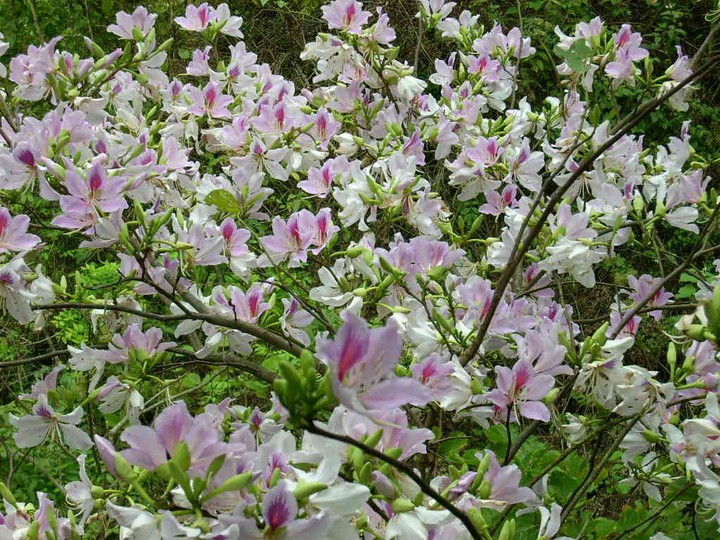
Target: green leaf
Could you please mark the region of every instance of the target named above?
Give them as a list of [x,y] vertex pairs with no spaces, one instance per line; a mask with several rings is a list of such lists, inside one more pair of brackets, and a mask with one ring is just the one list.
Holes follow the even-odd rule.
[[588,66],[585,64],[585,60],[591,57],[594,51],[589,47],[584,39],[581,39],[572,44],[569,49],[566,50],[556,45],[554,52],[564,60],[573,71],[581,74],[585,72]]
[[201,382],[201,377],[196,373],[187,373],[182,379],[182,386],[189,389],[199,385]]
[[206,197],[204,201],[208,204],[213,205],[222,212],[234,214],[239,214],[241,209],[235,197],[229,192],[223,189],[212,190]]

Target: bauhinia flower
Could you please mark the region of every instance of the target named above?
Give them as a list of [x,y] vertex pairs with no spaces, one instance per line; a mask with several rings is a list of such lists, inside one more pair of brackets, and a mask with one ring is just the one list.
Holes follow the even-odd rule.
[[531,364],[523,359],[514,364],[512,371],[504,366],[496,366],[497,382],[497,388],[487,393],[485,397],[496,406],[502,409],[500,413],[501,418],[513,417],[518,415],[534,420],[549,421],[550,413],[546,405],[540,401],[554,385],[554,378],[547,374],[536,374]]
[[31,448],[42,444],[48,437],[55,435],[69,447],[81,450],[87,450],[94,444],[88,435],[78,427],[83,417],[83,409],[79,406],[69,414],[59,415],[48,403],[46,395],[41,394],[32,409],[32,413],[21,417],[9,414],[9,423],[18,430],[13,437],[18,447],[23,448]]
[[168,456],[173,457],[179,444],[184,443],[189,451],[190,461],[188,472],[192,475],[202,476],[214,458],[226,452],[226,444],[221,442],[218,430],[207,413],[191,417],[184,402],[177,402],[166,409],[156,418],[152,428],[148,426],[132,426],[124,431],[120,438],[131,447],[121,452],[124,458],[130,463],[152,471],[168,461]]
[[240,525],[241,537],[255,539],[270,538],[278,540],[311,540],[326,537],[332,523],[329,515],[322,512],[308,519],[297,519],[299,508],[295,497],[286,485],[285,481],[281,481],[276,486],[263,496],[262,507],[262,515],[265,526],[262,532],[258,528],[254,520],[246,519]]
[[338,400],[349,409],[364,414],[379,414],[396,407],[408,404],[423,406],[431,399],[431,393],[418,379],[397,377],[392,373],[402,352],[402,342],[395,323],[391,320],[387,327],[370,329],[366,321],[356,315],[347,311],[342,314],[344,322],[334,339],[318,339],[317,356],[330,367],[333,392]]
[[329,29],[338,29],[343,30],[351,34],[359,34],[362,30],[363,25],[367,23],[371,13],[362,10],[362,3],[355,0],[335,0],[327,6],[322,6],[323,18],[327,21]]
[[27,233],[30,222],[28,215],[19,215],[13,218],[7,209],[3,207],[0,210],[0,254],[10,251],[20,252],[29,250],[33,248],[40,242],[40,238],[36,235]]
[[93,485],[88,476],[86,471],[85,462],[86,456],[82,453],[77,459],[80,469],[80,480],[69,483],[65,485],[65,489],[67,500],[80,511],[81,515],[78,525],[78,532],[83,535],[84,527],[94,508],[94,500],[91,490]]

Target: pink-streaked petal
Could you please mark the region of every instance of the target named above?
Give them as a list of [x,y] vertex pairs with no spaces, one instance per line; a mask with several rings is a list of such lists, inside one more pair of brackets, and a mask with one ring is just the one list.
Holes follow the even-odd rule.
[[263,515],[266,524],[273,531],[287,525],[294,519],[297,514],[298,508],[294,495],[288,491],[282,483],[280,483],[263,497]]
[[546,422],[550,420],[550,413],[548,408],[542,402],[536,401],[531,401],[527,402],[521,402],[517,405],[521,416],[530,419],[542,421]]

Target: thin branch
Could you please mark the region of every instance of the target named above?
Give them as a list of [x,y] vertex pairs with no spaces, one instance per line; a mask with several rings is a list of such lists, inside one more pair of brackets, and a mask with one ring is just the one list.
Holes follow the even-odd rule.
[[42,354],[37,356],[9,361],[5,362],[0,362],[0,370],[6,368],[29,364],[40,362],[60,356],[71,354],[66,350],[58,350]]
[[[254,324],[209,313],[192,312],[188,315],[164,315],[113,304],[103,304],[71,302],[63,302],[52,304],[41,304],[32,306],[33,310],[89,309],[98,309],[121,312],[136,315],[145,318],[164,322],[186,320],[192,319],[207,322],[216,326],[237,330],[251,335],[267,343],[296,356],[300,355],[302,348],[280,335]],[[196,310],[198,306],[189,301]]]
[[690,62],[690,68],[695,69],[702,57],[705,53],[711,44],[720,29],[720,18],[710,31],[703,42],[700,47],[693,56]]
[[483,540],[483,536],[476,528],[467,515],[434,489],[427,483],[407,464],[386,455],[380,451],[350,437],[333,433],[325,430],[319,427],[311,420],[305,427],[306,431],[353,446],[361,450],[365,453],[382,461],[389,464],[406,475],[415,482],[424,494],[430,497],[460,520],[467,529],[471,536],[475,540]]
[[561,524],[565,521],[580,500],[580,499],[590,486],[597,478],[605,468],[605,466],[617,448],[622,442],[626,436],[644,413],[644,412],[630,418],[628,425],[623,429],[611,443],[598,464],[589,471],[586,477],[571,495],[564,507],[561,516]]
[[[510,258],[506,267],[497,282],[490,306],[471,345],[461,354],[460,361],[463,366],[470,362],[476,355],[488,331],[493,318],[515,271],[521,263],[525,255],[529,251],[534,240],[540,233],[549,217],[564,195],[581,175],[590,169],[598,158],[609,149],[654,110],[686,86],[705,75],[720,62],[720,57],[714,57],[709,60],[699,69],[665,93],[646,102],[619,123],[620,128],[606,141],[581,162],[575,172],[571,174],[564,184],[557,189],[549,199],[543,212],[524,240],[521,232],[513,249],[514,253]],[[534,212],[530,211],[523,221],[523,226],[527,226],[533,217]]]
[[636,525],[628,529],[615,538],[614,540],[619,540],[629,535],[638,529],[650,523],[656,519],[678,498],[689,489],[696,485],[692,482],[687,484],[673,495],[665,504],[654,513],[647,518]]
[[265,368],[260,364],[247,359],[230,354],[224,354],[210,355],[204,358],[200,358],[193,352],[177,347],[172,347],[167,351],[192,359],[192,363],[211,365],[222,365],[232,367],[248,373],[268,383],[272,383],[276,377],[275,373]]

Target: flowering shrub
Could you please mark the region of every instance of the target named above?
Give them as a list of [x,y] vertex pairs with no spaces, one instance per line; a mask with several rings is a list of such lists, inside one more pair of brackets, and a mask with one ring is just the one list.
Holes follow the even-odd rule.
[[[720,261],[702,273],[694,303],[678,303],[670,290],[684,271],[700,267],[719,249],[708,241],[718,224],[719,196],[709,186],[708,163],[690,146],[690,125],[661,145],[648,145],[632,131],[653,110],[686,111],[692,84],[719,64],[679,53],[675,64],[659,70],[632,27],[608,28],[600,19],[578,24],[572,36],[558,32],[559,94],[533,104],[517,90],[524,60],[537,51],[519,29],[483,28],[468,10],[454,16],[454,2],[420,0],[419,19],[454,49],[425,80],[393,48],[395,33],[382,9],[370,14],[358,0],[334,0],[321,9],[330,33],[320,33],[301,56],[317,66],[311,87],[299,89],[245,49],[240,19],[226,6],[192,5],[174,22],[204,41],[180,74],[165,70],[170,41],[157,44],[153,15],[141,6],[107,26],[123,46],[107,53],[88,38],[88,58],[58,50],[59,37],[1,64],[0,131],[0,293],[3,309],[29,332],[59,325],[65,312],[88,318],[88,335],[68,337],[67,362],[61,362],[19,397],[8,420],[23,457],[42,445],[78,459],[77,480],[64,485],[65,500],[38,491],[37,502],[17,500],[15,486],[2,484],[2,538],[100,537],[103,527],[125,538],[482,538],[629,537],[716,530],[720,519],[719,373]],[[626,250],[660,249],[661,234],[676,228],[694,234],[694,247],[673,267],[625,279],[602,321],[582,320],[567,299],[597,285],[596,269]],[[671,334],[666,358],[645,368],[625,360],[645,319],[685,310]],[[108,270],[110,278],[91,288],[82,273],[65,276],[45,254],[60,239]],[[623,529],[587,509],[594,495],[619,492],[632,494],[636,519]],[[648,98],[623,118],[603,109],[595,96],[625,88]],[[216,376],[243,372],[219,399],[203,390]],[[254,405],[240,405],[237,394],[251,392]],[[676,515],[690,501],[692,516]]]

